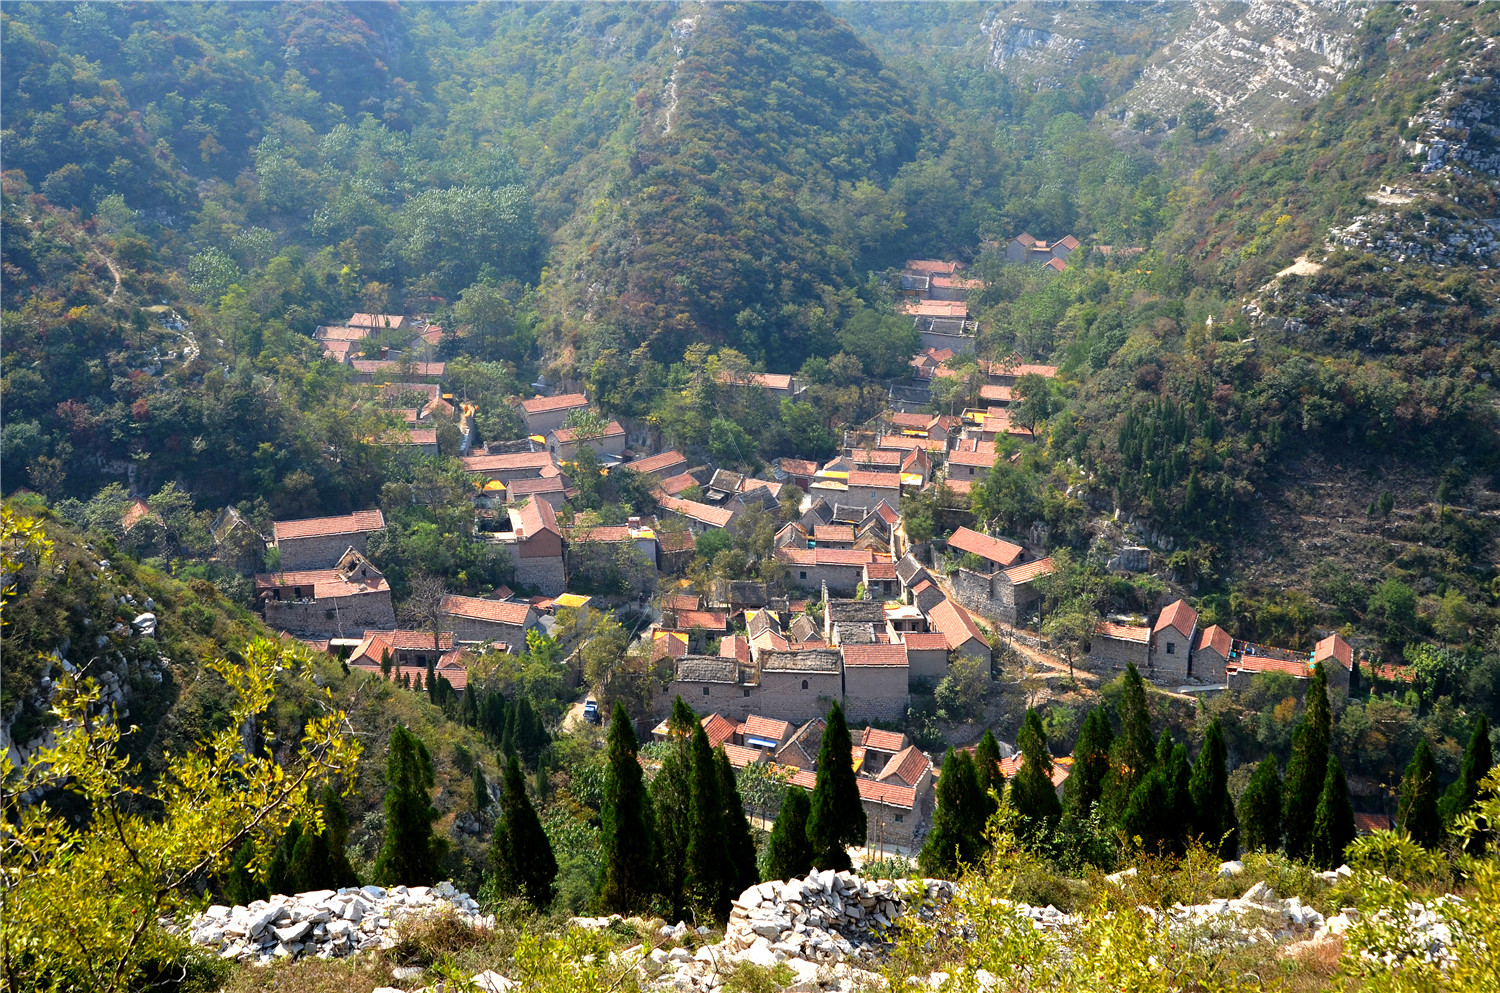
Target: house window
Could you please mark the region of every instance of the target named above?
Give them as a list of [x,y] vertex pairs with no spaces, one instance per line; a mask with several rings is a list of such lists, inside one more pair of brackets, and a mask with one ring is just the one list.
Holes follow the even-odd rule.
[[751,695],[750,693],[750,689],[746,688],[743,691],[743,696],[747,698]]
[[904,815],[900,814],[896,814],[894,818],[895,823],[903,823]]
[[703,696],[710,696],[710,687],[704,685],[703,690]]
[[1168,641],[1165,646],[1166,654],[1171,655],[1175,654],[1175,642]]
[[797,579],[807,579],[807,570],[805,569],[798,573],[797,574]]
[[809,689],[809,681],[804,679],[802,682],[801,687],[804,691],[805,690]]

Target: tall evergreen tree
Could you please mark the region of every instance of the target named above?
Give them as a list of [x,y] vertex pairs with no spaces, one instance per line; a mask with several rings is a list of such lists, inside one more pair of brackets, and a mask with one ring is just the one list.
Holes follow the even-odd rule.
[[1325,666],[1317,666],[1307,689],[1305,716],[1294,733],[1292,753],[1286,771],[1282,809],[1282,823],[1286,855],[1296,859],[1307,859],[1310,854],[1312,829],[1318,801],[1326,774],[1331,734],[1331,712],[1327,691],[1327,672]]
[[1149,853],[1170,853],[1180,826],[1171,823],[1171,793],[1167,769],[1158,767],[1152,769],[1133,791],[1120,821],[1122,828],[1128,838],[1139,838],[1140,849]]
[[1356,837],[1356,828],[1345,775],[1336,756],[1330,755],[1315,816],[1311,847],[1311,857],[1314,864],[1323,870],[1331,870],[1342,864],[1344,850]]
[[690,745],[690,826],[687,854],[687,889],[694,906],[718,920],[727,920],[733,872],[727,851],[723,800],[720,793],[718,774],[702,723],[695,727]]
[[1110,751],[1113,740],[1113,732],[1107,715],[1103,707],[1094,707],[1086,716],[1073,752],[1073,767],[1064,787],[1064,807],[1071,818],[1081,820],[1088,817],[1093,808],[1103,797],[1111,774]]
[[779,813],[775,821],[766,850],[766,877],[775,880],[786,880],[803,877],[813,869],[813,848],[807,832],[807,822],[811,807],[809,796],[803,788],[794,785],[788,787]]
[[1216,717],[1206,732],[1204,745],[1192,770],[1189,790],[1192,802],[1193,833],[1201,838],[1203,844],[1218,852],[1220,858],[1226,860],[1234,858],[1238,849],[1238,826],[1233,803],[1228,788],[1228,754],[1221,723]]
[[428,693],[429,701],[435,704],[439,703],[437,680],[434,660],[428,660],[426,667],[426,677],[425,684]]
[[815,784],[808,823],[808,833],[814,849],[814,864],[823,869],[846,870],[852,866],[847,850],[849,845],[864,845],[866,838],[866,819],[853,768],[851,739],[842,708],[838,702],[834,702],[828,714],[819,753]]
[[1123,813],[1137,787],[1154,765],[1153,739],[1150,728],[1151,721],[1144,683],[1134,665],[1129,663],[1124,676],[1122,697],[1119,703],[1120,733],[1113,741],[1112,763],[1114,771],[1107,793],[1110,808],[1116,818]]
[[440,860],[446,850],[446,843],[433,835],[432,824],[440,815],[431,803],[429,791],[435,784],[432,758],[425,744],[402,725],[397,725],[391,732],[386,774],[385,815],[386,835],[375,865],[375,877],[382,885],[432,885],[438,881]]
[[358,879],[345,851],[348,827],[347,818],[337,791],[330,785],[326,785],[320,798],[325,829],[320,832],[311,831],[311,826],[301,831],[291,854],[288,876],[293,892],[301,892],[358,886]]
[[638,741],[624,704],[617,700],[608,733],[608,759],[601,812],[601,839],[604,863],[599,897],[601,908],[608,912],[627,914],[643,910],[659,887],[653,841],[654,827],[651,804],[637,756]]
[[525,789],[525,782],[518,757],[511,755],[505,769],[501,822],[496,826],[490,854],[498,891],[517,891],[538,910],[546,910],[554,900],[557,865],[551,845]]
[[222,890],[225,898],[230,905],[247,905],[257,900],[267,900],[271,894],[265,882],[249,868],[255,854],[255,843],[247,839],[236,851],[232,859],[229,871],[224,878]]
[[1397,819],[1398,827],[1417,843],[1429,848],[1435,848],[1442,842],[1445,832],[1438,809],[1439,792],[1435,764],[1430,747],[1425,738],[1419,741],[1413,757],[1401,780]]
[[476,698],[478,690],[466,689],[460,701],[459,716],[461,723],[467,728],[476,728],[479,724],[479,712]]
[[697,719],[678,696],[668,722],[670,746],[659,770],[650,787],[650,800],[655,815],[657,852],[662,894],[668,901],[674,918],[683,919],[687,913],[686,882],[692,787],[691,768],[688,747]]
[[1185,854],[1194,819],[1190,785],[1190,766],[1188,761],[1186,744],[1172,745],[1164,767],[1168,791],[1169,823],[1170,829],[1167,847],[1171,854],[1178,856]]
[[1045,731],[1034,709],[1028,709],[1017,739],[1022,755],[1020,767],[1010,783],[1011,804],[1025,821],[1027,834],[1033,837],[1040,836],[1055,826],[1061,814],[1061,805],[1052,782],[1053,760],[1046,743]]
[[[975,750],[973,757],[980,789],[987,799],[985,806],[985,822],[995,811],[1005,791],[1005,779],[1000,767],[1001,755],[999,745],[992,731],[987,728]],[[993,801],[987,798],[993,793]]]
[[981,838],[974,828],[988,803],[979,790],[979,779],[971,754],[950,748],[945,756],[936,788],[937,806],[933,816],[932,828],[919,854],[919,864],[924,872],[937,877],[956,878],[961,866],[975,864],[981,853]]
[[731,900],[760,881],[759,877],[754,839],[738,788],[734,770],[724,748],[721,746],[713,751],[720,795],[723,807],[724,843],[729,873],[726,878]]
[[1458,779],[1448,788],[1440,804],[1440,810],[1444,823],[1450,825],[1461,815],[1469,811],[1480,797],[1482,782],[1494,764],[1487,717],[1482,714],[1477,717],[1461,762]]
[[292,858],[302,834],[301,820],[292,820],[287,826],[267,868],[266,885],[271,894],[295,895],[299,890],[292,865]]
[[1239,802],[1238,815],[1242,846],[1247,851],[1275,851],[1281,844],[1281,806],[1283,787],[1275,758],[1267,756],[1257,768]]
[[475,811],[482,814],[488,807],[490,803],[488,784],[481,767],[476,760],[473,767],[471,781],[473,793],[473,800]]

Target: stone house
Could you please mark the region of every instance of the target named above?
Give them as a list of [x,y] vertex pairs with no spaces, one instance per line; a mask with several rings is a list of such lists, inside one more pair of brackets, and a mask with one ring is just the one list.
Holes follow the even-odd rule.
[[531,436],[543,436],[556,429],[562,427],[569,415],[576,411],[589,409],[589,401],[583,393],[570,393],[547,397],[537,397],[520,401],[519,408],[526,427],[527,434]]
[[844,684],[843,690],[844,706],[849,719],[854,722],[895,721],[904,718],[909,702],[909,666],[905,644],[850,644],[842,647]]
[[385,524],[382,511],[376,509],[339,516],[272,522],[272,544],[280,551],[280,567],[284,569],[326,569],[337,563],[347,548],[352,548],[363,554],[369,534],[382,529]]
[[978,570],[986,574],[993,573],[1020,563],[1028,557],[1023,546],[960,526],[947,541],[949,549],[962,555],[973,554],[979,558],[981,564]]
[[945,638],[950,653],[963,653],[989,664],[992,656],[990,645],[966,611],[953,601],[945,597],[928,612],[929,622],[933,629]]
[[901,477],[899,472],[882,472],[854,469],[848,473],[847,491],[839,500],[840,505],[868,509],[882,502],[894,507],[899,506],[901,489]]
[[446,366],[444,362],[435,362],[382,359],[353,359],[347,363],[353,370],[353,382],[366,384],[387,382],[397,379],[426,380],[436,382],[441,380],[445,374]]
[[686,520],[688,527],[696,534],[712,528],[731,530],[739,509],[731,506],[717,507],[702,502],[672,497],[658,492],[657,499],[658,508],[667,513],[679,515]]
[[1224,683],[1227,679],[1226,667],[1232,654],[1232,639],[1224,629],[1217,625],[1212,625],[1202,631],[1190,659],[1190,670],[1195,679],[1211,683]]
[[441,606],[444,626],[452,630],[460,641],[488,643],[497,641],[507,644],[512,654],[519,654],[525,650],[527,632],[540,627],[538,616],[530,603],[454,595],[446,595]]
[[996,456],[992,446],[987,451],[968,451],[956,449],[947,454],[947,478],[950,484],[965,483],[971,488],[984,482],[995,462]]
[[1180,598],[1162,610],[1153,628],[1147,666],[1153,671],[1146,677],[1155,680],[1186,681],[1190,674],[1190,654],[1196,642],[1197,624],[1197,612]]
[[899,596],[898,581],[895,563],[889,560],[883,559],[866,563],[864,567],[864,584],[868,595],[875,596],[884,599],[891,599]]
[[311,570],[284,570],[256,575],[254,581],[256,598],[268,626],[274,629],[312,636],[342,637],[372,628],[393,627],[396,622],[390,589],[382,573],[362,553],[349,546],[332,568]]
[[[347,662],[352,666],[379,666],[382,656],[387,656],[392,666],[427,668],[429,664],[439,668],[446,661],[450,670],[456,652],[453,632],[439,632],[435,639],[433,632],[404,629],[366,631],[359,645],[353,650]],[[462,688],[455,683],[455,689]]]
[[949,658],[948,640],[941,632],[910,632],[901,637],[906,646],[909,666],[909,679],[914,684],[925,680],[932,688],[948,674]]
[[515,566],[515,581],[517,585],[535,589],[548,596],[558,596],[566,590],[566,576],[563,538],[553,508],[547,501],[530,499],[518,504],[510,504],[505,507],[505,516],[498,519],[499,530],[485,533],[487,539],[504,545],[510,550]]
[[851,596],[863,580],[865,565],[875,561],[875,555],[867,550],[810,548],[799,548],[789,545],[776,549],[775,556],[789,567],[789,583],[803,589],[818,589],[824,587],[833,592]]
[[686,458],[674,449],[628,462],[625,467],[642,474],[652,476],[658,479],[665,479],[683,472],[689,467]]
[[1312,666],[1327,665],[1330,691],[1341,696],[1347,696],[1351,679],[1354,659],[1352,647],[1340,635],[1332,634],[1317,642],[1312,655]]
[[556,475],[558,471],[551,453],[544,451],[488,454],[467,456],[460,459],[466,472],[472,476],[487,481],[497,481],[509,487],[513,480],[541,478],[545,475]]
[[592,449],[596,456],[623,457],[626,444],[626,432],[617,420],[611,420],[602,434],[590,437],[582,437],[577,429],[565,427],[555,428],[546,435],[546,448],[559,462],[569,462],[575,460],[581,447]]
[[1134,664],[1144,675],[1148,667],[1151,631],[1148,627],[1101,621],[1096,624],[1091,640],[1086,665],[1094,671],[1124,670],[1128,664]]
[[563,478],[560,474],[526,479],[512,479],[506,490],[507,502],[523,502],[529,499],[541,500],[551,505],[554,511],[560,510],[567,497],[567,491]]

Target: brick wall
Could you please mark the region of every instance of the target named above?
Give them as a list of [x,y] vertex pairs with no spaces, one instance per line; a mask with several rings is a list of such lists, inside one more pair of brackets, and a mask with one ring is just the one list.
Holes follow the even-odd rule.
[[846,666],[844,670],[844,705],[849,721],[857,723],[900,720],[905,717],[909,699],[909,666],[886,665],[882,666]]
[[301,634],[331,637],[355,636],[367,629],[390,629],[395,627],[396,619],[389,589],[315,601],[286,601],[266,600],[264,604],[265,621],[270,628]]
[[352,547],[361,554],[365,554],[368,531],[341,534],[279,540],[276,544],[281,553],[280,568],[284,570],[325,569],[334,567],[347,549]]

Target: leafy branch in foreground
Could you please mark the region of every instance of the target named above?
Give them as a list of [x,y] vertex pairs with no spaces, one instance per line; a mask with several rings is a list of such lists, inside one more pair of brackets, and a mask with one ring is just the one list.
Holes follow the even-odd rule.
[[[308,830],[323,830],[318,792],[324,782],[351,774],[360,746],[345,733],[345,717],[324,691],[324,712],[308,721],[295,757],[286,764],[245,750],[239,731],[271,705],[278,669],[310,672],[306,650],[257,639],[244,648],[241,660],[209,659],[204,664],[227,682],[234,702],[222,727],[183,754],[170,758],[162,775],[152,783],[122,753],[122,731],[93,681],[61,680],[53,711],[57,723],[53,739],[17,767],[8,754],[0,758],[0,873],[6,897],[0,903],[0,959],[8,990],[113,991],[138,988],[146,977],[184,962],[187,943],[161,924],[202,904],[201,889],[211,878],[229,871],[235,851],[249,839],[256,847],[249,868],[259,874],[288,824],[297,817]],[[45,556],[44,540],[28,521],[6,517],[4,536],[8,573],[12,548],[20,541],[39,559]],[[75,809],[89,812],[78,818],[63,815]]]

